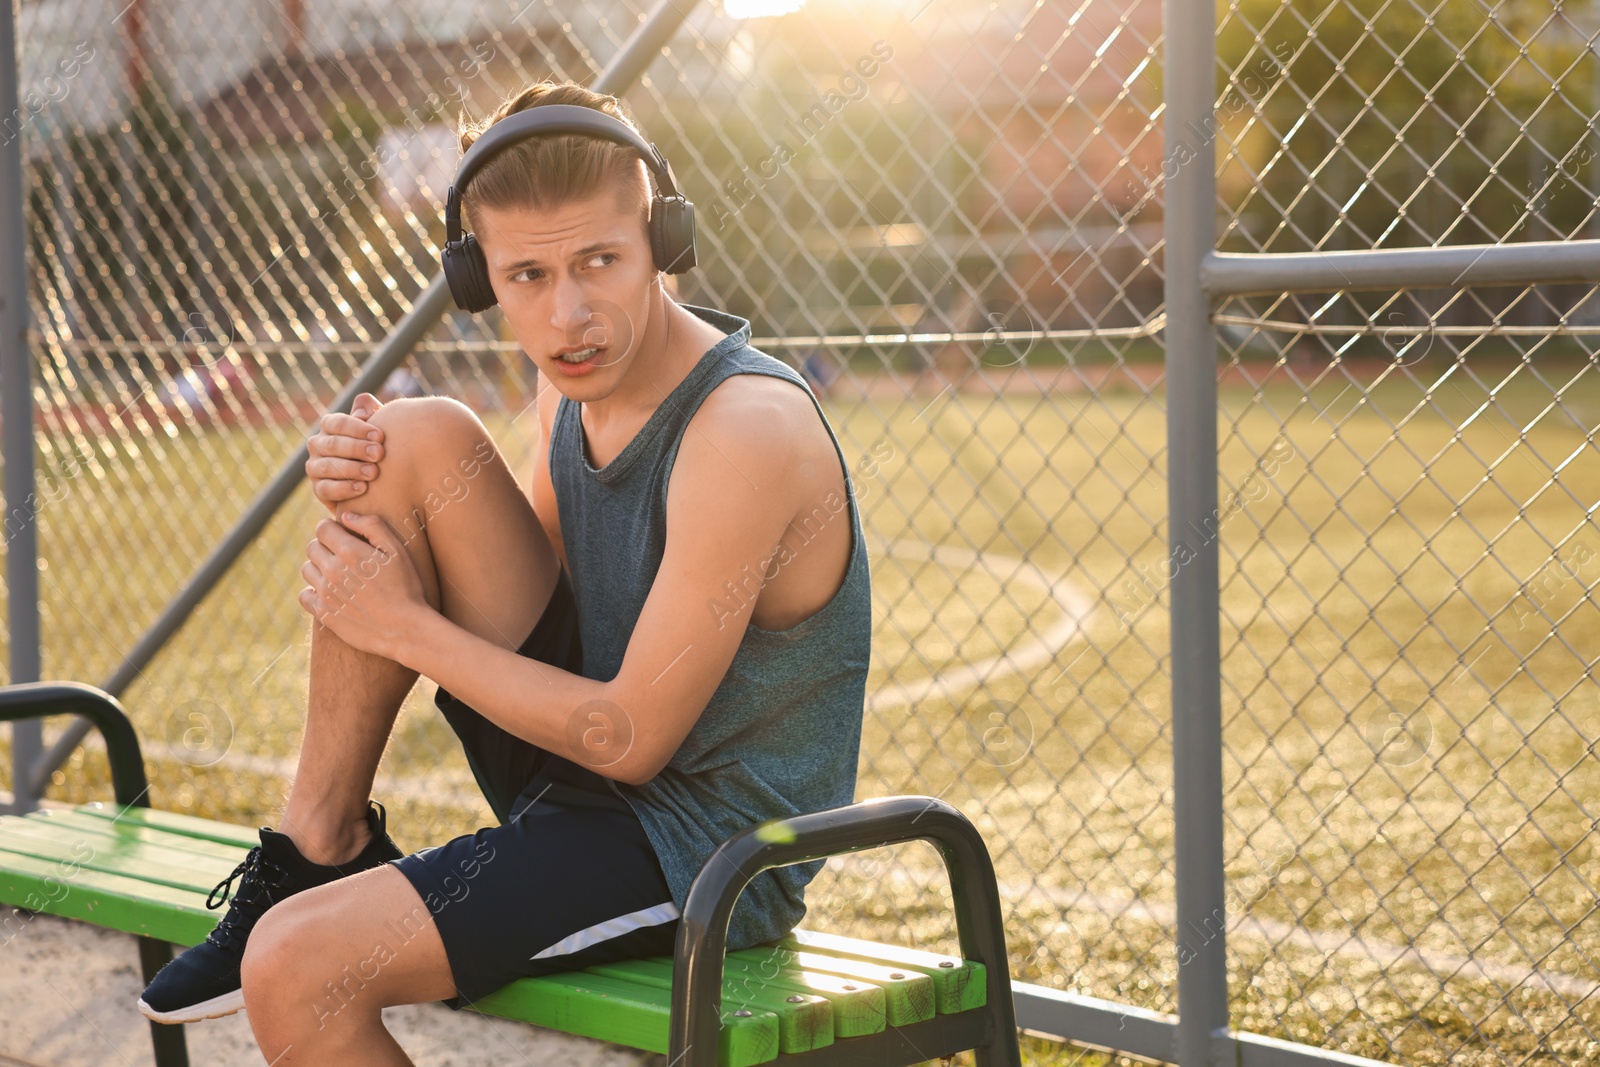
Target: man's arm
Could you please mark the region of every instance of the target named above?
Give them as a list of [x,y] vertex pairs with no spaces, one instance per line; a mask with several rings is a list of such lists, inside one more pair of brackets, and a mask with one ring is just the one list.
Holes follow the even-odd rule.
[[[805,412],[771,388],[717,389],[704,400],[685,432],[668,486],[666,550],[615,679],[602,683],[533,660],[477,636],[430,610],[392,657],[428,677],[514,735],[614,779],[639,785],[658,774],[676,751],[724,677],[742,639],[759,588],[748,588],[749,577],[768,569],[786,528],[800,507],[798,483],[790,469],[807,429],[801,415],[812,415],[807,399]],[[601,754],[584,743],[591,725],[606,726],[612,728]]]
[[548,465],[548,458],[554,419],[561,394],[542,375],[536,398],[536,409],[539,420],[538,440],[533,458],[533,470],[529,491],[530,500],[563,566],[566,566],[566,555],[562,538],[554,488]]

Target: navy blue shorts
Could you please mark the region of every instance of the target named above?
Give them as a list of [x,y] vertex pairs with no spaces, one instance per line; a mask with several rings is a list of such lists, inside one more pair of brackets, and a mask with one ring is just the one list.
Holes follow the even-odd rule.
[[[505,731],[440,687],[434,701],[460,739],[476,779],[500,823],[391,861],[417,890],[433,917],[448,957],[458,996],[443,1002],[459,1010],[517,978],[574,970],[598,963],[674,953],[679,914],[655,853],[635,813],[605,777]],[[569,577],[563,568],[549,604],[518,653],[578,674],[582,665],[577,613]]]

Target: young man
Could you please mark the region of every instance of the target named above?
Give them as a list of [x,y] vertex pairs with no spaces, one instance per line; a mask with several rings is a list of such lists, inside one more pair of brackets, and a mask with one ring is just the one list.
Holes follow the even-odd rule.
[[[715,846],[743,826],[853,800],[871,629],[869,570],[855,496],[836,437],[802,376],[749,344],[749,321],[669,297],[647,233],[653,178],[635,149],[599,137],[549,133],[502,147],[469,179],[461,201],[509,328],[548,384],[538,395],[540,435],[531,493],[524,493],[475,414],[450,398],[362,399],[353,414],[325,416],[306,467],[317,496],[334,511],[308,545],[300,603],[313,616],[310,695],[299,767],[283,816],[216,894],[233,902],[212,936],[165,967],[139,1002],[148,1016],[178,1023],[248,1007],[252,1030],[270,1063],[407,1064],[379,1019],[383,1006],[440,999],[458,1008],[520,976],[575,969],[604,960],[671,953],[688,884]],[[368,793],[398,707],[420,673],[438,682],[437,705],[456,731],[499,824],[402,857]],[[742,896],[729,929],[730,949],[781,936],[804,916],[803,892],[819,861],[761,873]],[[579,104],[627,121],[615,98],[547,81],[508,99],[484,127],[463,129],[463,149],[504,116],[547,104]]]

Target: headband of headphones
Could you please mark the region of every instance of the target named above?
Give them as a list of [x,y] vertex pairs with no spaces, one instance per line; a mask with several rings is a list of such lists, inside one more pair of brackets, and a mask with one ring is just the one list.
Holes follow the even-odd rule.
[[654,199],[681,199],[670,165],[653,143],[648,143],[631,127],[610,115],[596,109],[580,105],[550,104],[537,106],[513,113],[493,123],[469,148],[459,163],[456,175],[448,192],[445,212],[447,242],[460,241],[461,235],[459,192],[482,165],[503,147],[535,135],[562,133],[576,133],[600,137],[635,148],[656,179],[657,191]]
[[604,138],[636,149],[655,178],[656,190],[652,198],[648,232],[653,264],[660,271],[677,275],[696,265],[696,243],[694,205],[679,193],[669,164],[657,148],[625,123],[599,110],[579,105],[551,104],[529,108],[497,120],[470,146],[460,162],[445,205],[446,239],[440,258],[453,299],[461,309],[473,312],[485,310],[497,302],[485,257],[473,233],[462,234],[459,191],[493,154],[512,143],[538,134],[573,133]]

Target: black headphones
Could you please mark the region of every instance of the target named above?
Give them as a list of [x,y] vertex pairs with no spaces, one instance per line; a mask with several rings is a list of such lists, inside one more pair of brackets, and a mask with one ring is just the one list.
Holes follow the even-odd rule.
[[583,105],[550,104],[531,107],[496,121],[469,148],[461,160],[447,196],[445,215],[447,239],[440,258],[456,306],[470,312],[482,311],[497,304],[483,253],[473,233],[462,234],[458,191],[495,152],[516,141],[545,133],[579,133],[603,138],[635,148],[655,178],[648,230],[655,269],[671,274],[684,273],[696,263],[694,205],[678,192],[670,165],[653,143],[647,143],[635,130],[607,113]]

